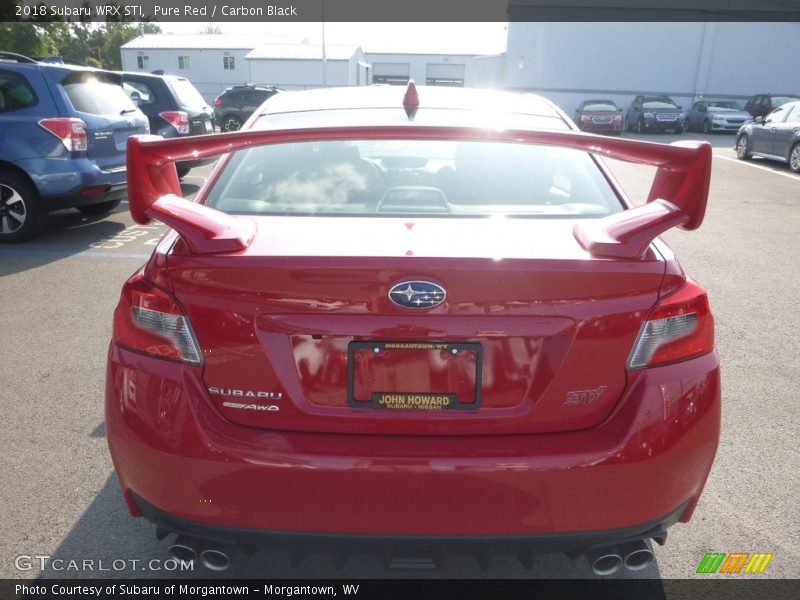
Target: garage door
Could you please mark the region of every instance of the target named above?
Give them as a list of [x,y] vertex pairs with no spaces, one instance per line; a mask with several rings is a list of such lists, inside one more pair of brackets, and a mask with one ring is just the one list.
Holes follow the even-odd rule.
[[410,63],[373,63],[373,75],[372,82],[376,84],[381,83],[395,85],[404,85],[408,83],[410,76]]
[[427,72],[426,85],[433,85],[463,87],[464,83],[464,78],[465,66],[462,64],[427,64]]

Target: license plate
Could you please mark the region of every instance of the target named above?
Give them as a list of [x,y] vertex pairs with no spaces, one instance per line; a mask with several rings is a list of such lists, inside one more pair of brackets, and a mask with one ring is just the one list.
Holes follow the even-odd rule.
[[422,410],[429,411],[452,410],[475,410],[479,408],[481,396],[482,346],[476,343],[402,342],[375,342],[353,341],[348,346],[348,402],[351,407],[382,410]]
[[211,132],[212,130],[212,126],[210,121],[204,121],[204,125],[206,133],[207,132]]

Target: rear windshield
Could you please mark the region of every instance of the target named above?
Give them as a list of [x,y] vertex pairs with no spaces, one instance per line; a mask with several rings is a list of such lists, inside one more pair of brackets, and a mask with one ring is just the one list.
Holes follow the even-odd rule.
[[135,111],[136,107],[127,95],[120,84],[92,75],[83,75],[79,77],[73,76],[62,82],[62,86],[76,111],[94,115],[118,115],[126,111]]
[[181,78],[172,78],[167,80],[168,84],[176,95],[182,107],[189,109],[202,110],[208,104],[199,92],[189,80]]
[[498,142],[461,142],[402,140],[370,141],[292,143],[267,145],[236,152],[206,198],[207,205],[229,213],[368,216],[416,215],[477,216],[504,215],[524,216],[569,215],[600,216],[621,210],[620,202],[594,161],[586,152],[570,149]]

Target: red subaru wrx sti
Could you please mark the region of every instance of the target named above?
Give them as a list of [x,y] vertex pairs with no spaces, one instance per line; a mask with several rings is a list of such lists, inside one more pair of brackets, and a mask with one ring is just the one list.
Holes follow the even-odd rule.
[[[536,95],[413,86],[406,87],[371,87],[282,93],[267,101],[237,133],[164,140],[150,135],[131,139],[128,149],[130,211],[139,224],[156,219],[171,227],[147,263],[122,288],[108,360],[106,403],[108,441],[129,512],[156,522],[158,535],[178,534],[172,553],[223,570],[236,548],[251,551],[267,543],[296,547],[354,544],[400,561],[413,548],[492,549],[517,552],[554,551],[587,556],[598,574],[644,567],[653,559],[648,540],[664,543],[667,527],[692,516],[714,459],[720,427],[720,375],[706,291],[686,275],[659,234],[674,226],[693,231],[704,219],[712,155],[707,142],[660,144],[582,134],[558,108]],[[612,178],[601,156],[657,166],[648,202],[635,207]],[[175,162],[223,155],[193,201],[181,198]]]

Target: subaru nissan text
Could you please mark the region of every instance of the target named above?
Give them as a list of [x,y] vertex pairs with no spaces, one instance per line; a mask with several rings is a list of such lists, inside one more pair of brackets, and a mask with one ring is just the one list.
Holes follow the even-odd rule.
[[[173,554],[224,569],[235,550],[253,551],[263,545],[354,547],[401,555],[406,544],[515,552],[558,551],[587,558],[597,574],[645,567],[654,558],[647,540],[665,541],[668,526],[691,520],[713,462],[720,433],[720,371],[707,292],[686,274],[660,234],[673,227],[694,231],[704,221],[712,150],[706,141],[662,144],[582,133],[558,107],[535,95],[413,86],[390,86],[277,93],[240,132],[175,139],[141,136],[129,140],[130,209],[135,222],[161,221],[171,227],[145,265],[124,284],[115,315],[106,379],[106,417],[109,448],[129,512],[155,522],[160,539],[174,533]],[[658,167],[647,202],[635,205],[615,183],[602,156]],[[182,199],[174,162],[223,155],[193,201]]]

